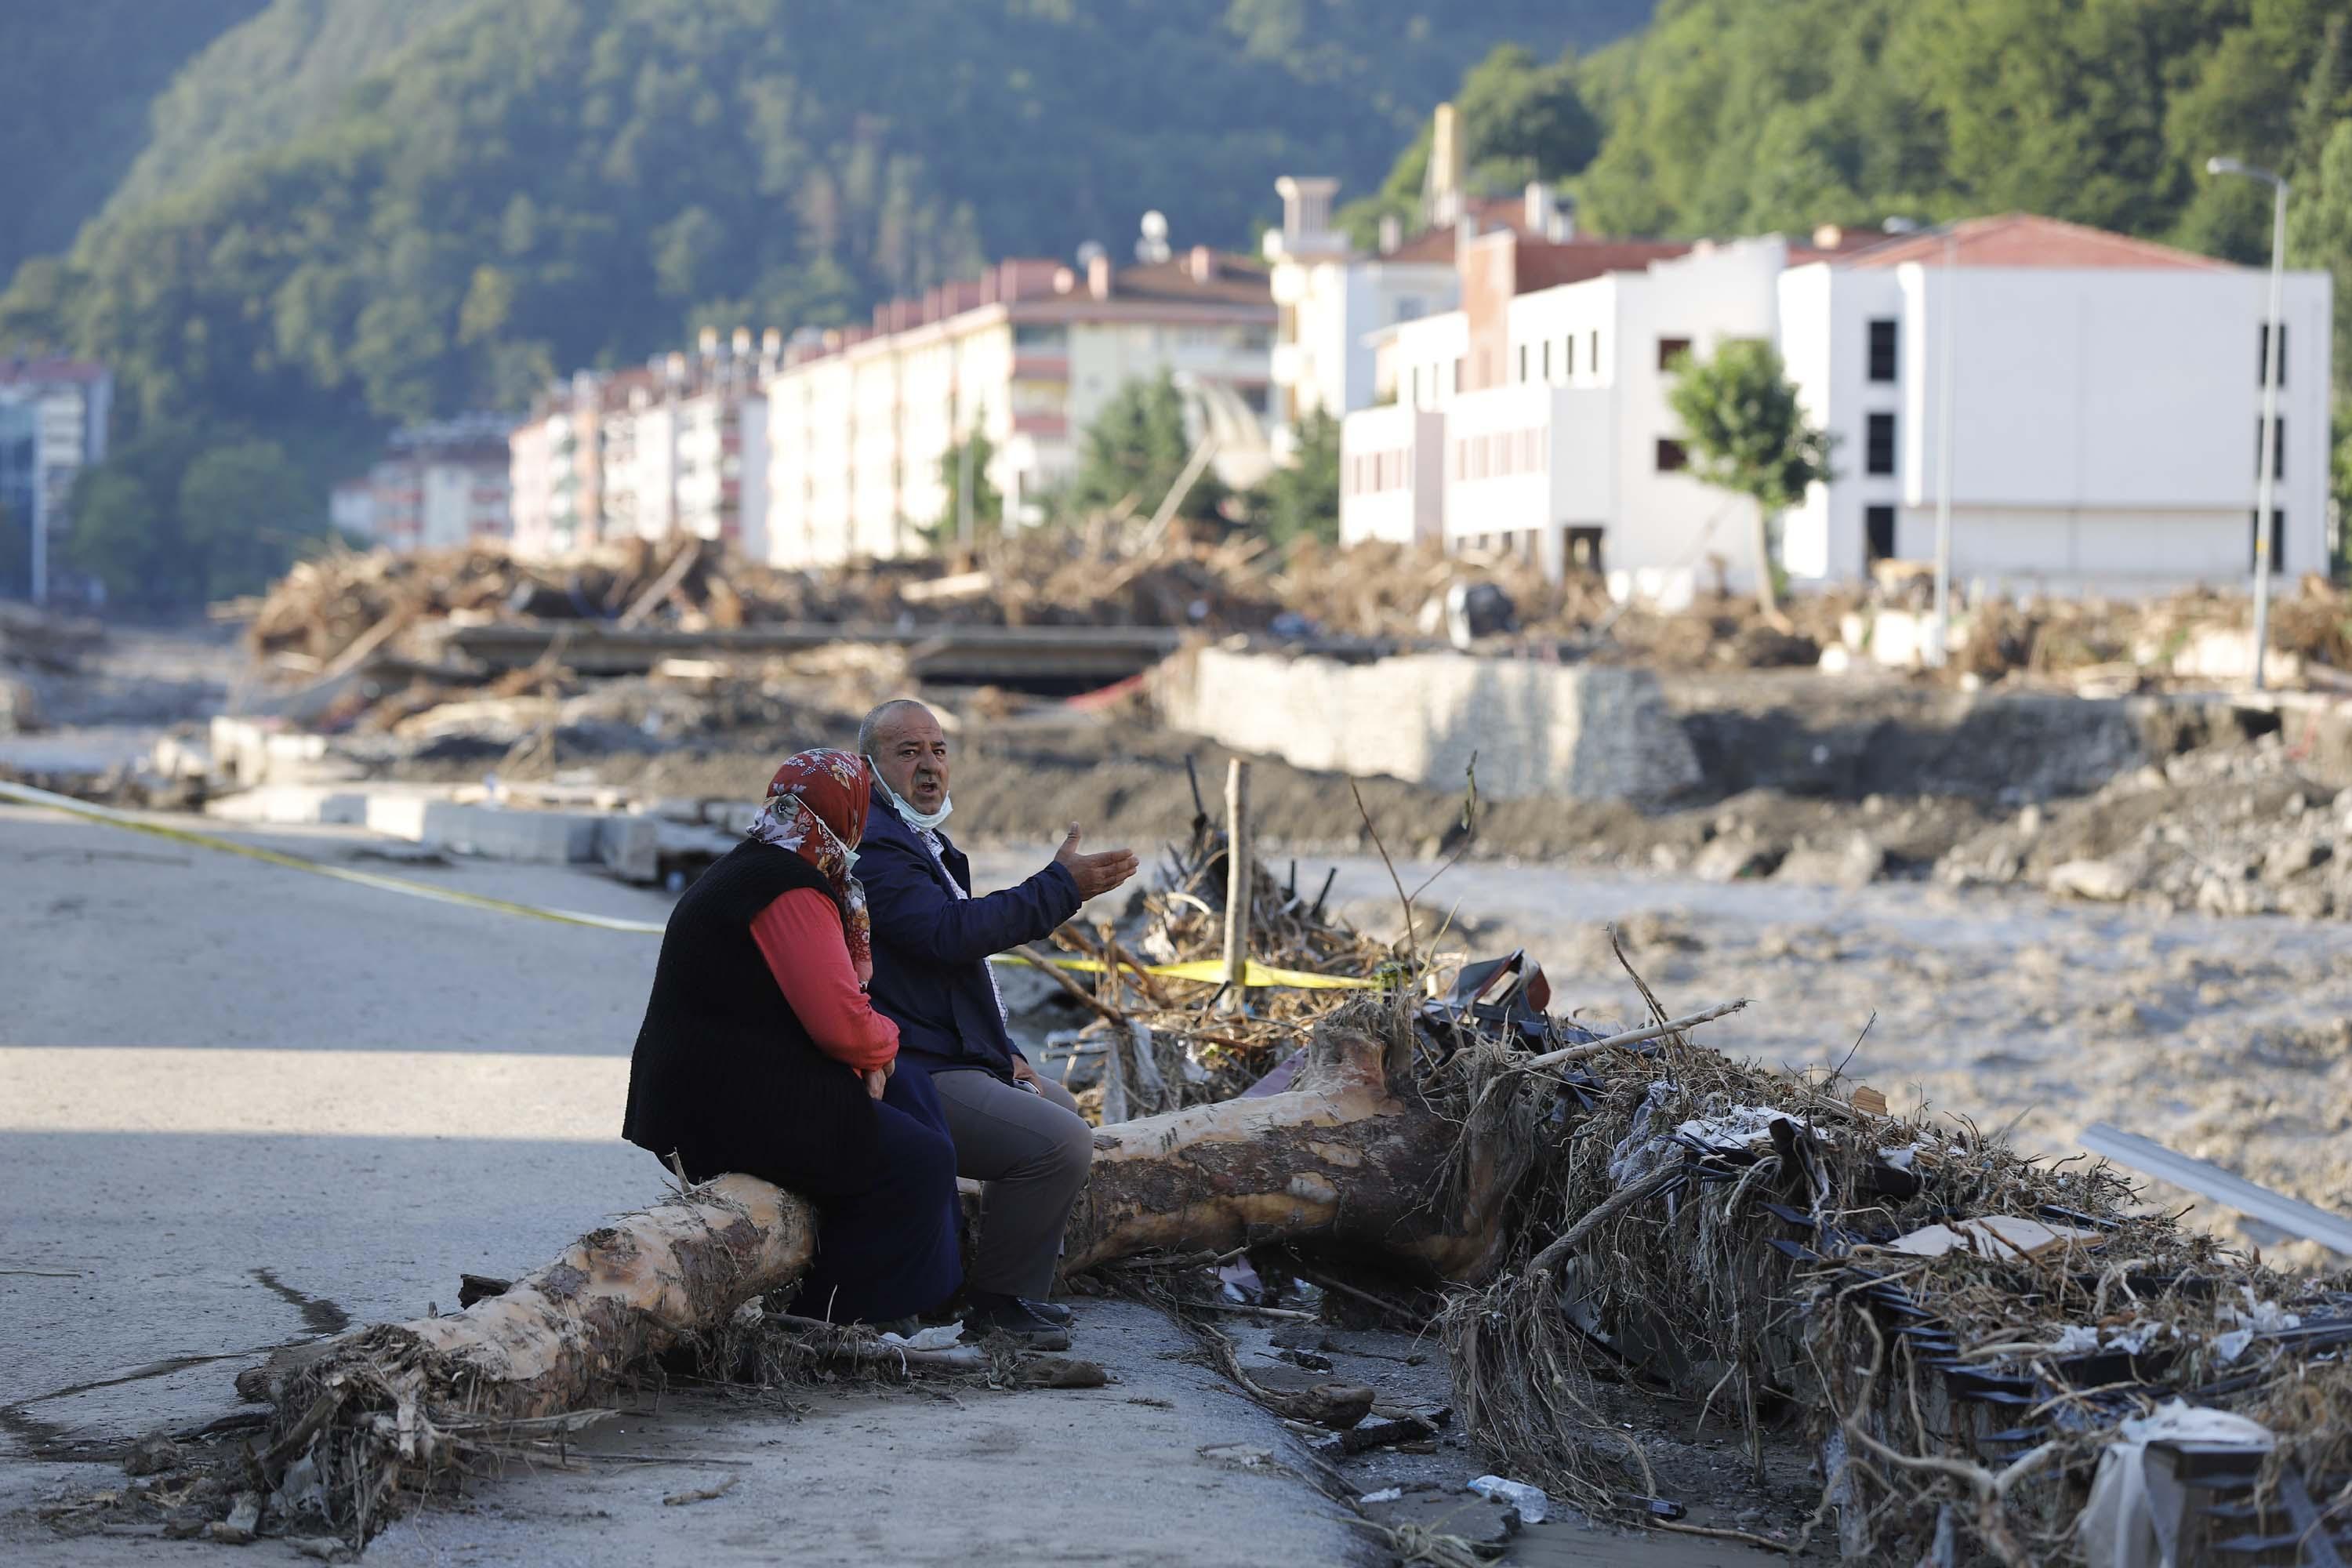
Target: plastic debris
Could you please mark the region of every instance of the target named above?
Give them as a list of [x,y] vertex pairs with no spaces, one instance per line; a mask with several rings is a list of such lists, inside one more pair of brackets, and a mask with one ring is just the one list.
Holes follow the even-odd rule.
[[1517,1511],[1524,1523],[1542,1523],[1548,1517],[1549,1500],[1546,1491],[1534,1486],[1489,1474],[1474,1478],[1466,1483],[1467,1489],[1483,1497],[1507,1503]]
[[1395,1501],[1402,1498],[1402,1493],[1401,1486],[1391,1486],[1361,1495],[1357,1500],[1360,1505],[1365,1505]]

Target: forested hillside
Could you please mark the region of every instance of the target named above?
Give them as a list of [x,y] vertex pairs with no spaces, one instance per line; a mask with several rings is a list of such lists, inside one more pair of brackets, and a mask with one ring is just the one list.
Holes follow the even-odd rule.
[[[1893,214],[1929,219],[2016,209],[2047,213],[2258,264],[2269,258],[2269,190],[2249,180],[2206,175],[2210,155],[2239,155],[2286,174],[2296,190],[2291,229],[2294,264],[2336,268],[2340,342],[2352,331],[2352,7],[2343,0],[1664,0],[1649,30],[1587,61],[1580,83],[1610,130],[1578,182],[1587,222],[1611,231],[1715,235],[1876,221]],[[2338,349],[2337,372],[2352,379],[2352,352]]]
[[[127,194],[63,260],[34,263],[0,305],[0,335],[58,339],[115,363],[137,416],[260,424],[413,417],[474,405],[516,405],[557,370],[640,356],[702,321],[788,325],[847,319],[885,292],[921,287],[1004,252],[1065,254],[1088,237],[1124,247],[1146,207],[1166,210],[1180,239],[1245,244],[1284,170],[1333,170],[1366,182],[1418,118],[1498,36],[1528,37],[1549,51],[1639,22],[1642,0],[1512,1],[1458,15],[1423,0],[1246,0],[1179,6],[1150,0],[909,0],[884,8],[847,0],[440,0],[444,17],[398,47],[325,25],[320,0],[283,0],[251,27],[219,43],[163,102],[162,118],[191,139],[150,152]],[[307,120],[342,61],[381,54],[329,112]],[[268,62],[308,62],[319,85],[293,92]]]
[[69,245],[81,223],[106,200],[149,139],[149,103],[195,51],[263,7],[264,0],[0,0],[0,281],[8,278],[22,258]]

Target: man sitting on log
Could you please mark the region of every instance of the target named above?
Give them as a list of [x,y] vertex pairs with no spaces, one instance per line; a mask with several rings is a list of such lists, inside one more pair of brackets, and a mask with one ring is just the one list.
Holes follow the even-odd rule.
[[954,1142],[957,1173],[984,1183],[977,1253],[968,1276],[972,1328],[1034,1335],[1058,1331],[1069,1322],[1068,1310],[1046,1300],[1066,1219],[1087,1178],[1093,1132],[1066,1089],[1039,1076],[1012,1040],[989,957],[1045,937],[1075,915],[1085,900],[1120,886],[1138,869],[1130,851],[1081,854],[1076,824],[1047,867],[1015,887],[974,899],[968,860],[940,830],[950,813],[949,742],[936,717],[920,703],[901,699],[878,706],[863,721],[858,743],[878,776],[859,862],[873,926],[873,1005],[898,1026],[901,1063],[929,1073]]

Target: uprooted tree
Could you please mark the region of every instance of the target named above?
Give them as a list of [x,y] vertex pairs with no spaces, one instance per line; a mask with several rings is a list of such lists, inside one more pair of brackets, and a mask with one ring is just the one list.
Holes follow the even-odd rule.
[[[395,1491],[426,1484],[477,1448],[558,1430],[669,1348],[724,1331],[746,1302],[792,1285],[811,1261],[817,1216],[803,1199],[740,1173],[702,1184],[583,1236],[556,1260],[461,1313],[361,1330],[247,1384],[278,1406],[262,1467],[274,1482],[298,1466],[328,1523],[363,1537],[383,1523]],[[1066,1232],[1068,1271],[1144,1252],[1289,1242],[1378,1258],[1425,1275],[1467,1279],[1487,1267],[1499,1244],[1496,1196],[1508,1180],[1509,1156],[1483,1149],[1424,1094],[1412,1026],[1393,1005],[1367,1000],[1345,1005],[1319,1026],[1294,1085],[1285,1092],[1192,1108],[1106,1128],[1097,1134],[1092,1177]]]

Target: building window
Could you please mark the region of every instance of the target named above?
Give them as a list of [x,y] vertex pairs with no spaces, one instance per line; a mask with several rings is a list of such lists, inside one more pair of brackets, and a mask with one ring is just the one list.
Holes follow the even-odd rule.
[[1866,562],[1872,563],[1894,558],[1895,553],[1895,508],[1890,505],[1871,505],[1864,508]]
[[1874,413],[1867,416],[1865,472],[1871,475],[1893,475],[1895,471],[1895,416],[1890,413]]
[[[2284,509],[2273,509],[2271,518],[2267,569],[2273,574],[2282,572],[2284,556]],[[2261,565],[2260,555],[2262,545],[2255,519],[2259,519],[2259,512],[2250,513],[2250,571]]]
[[[2272,422],[2271,437],[2272,478],[2284,479],[2284,416],[2275,416]],[[2262,422],[2258,416],[2256,437],[2256,466],[2258,478],[2261,470]]]
[[1601,374],[1600,331],[1594,328],[1589,334],[1588,374],[1597,379]]
[[1691,339],[1679,337],[1661,337],[1657,344],[1657,368],[1662,373],[1673,372],[1676,367],[1676,361],[1689,354],[1692,348]]
[[1549,340],[1546,340],[1542,346],[1542,378],[1548,384],[1551,382],[1553,374],[1552,365],[1552,346]]
[[1891,319],[1877,319],[1868,322],[1868,379],[1874,383],[1892,383],[1897,379],[1898,352],[1897,322]]
[[1457,356],[1451,363],[1451,392],[1457,395],[1462,391],[1464,359]]
[[1603,529],[1596,526],[1570,526],[1565,531],[1565,538],[1567,564],[1573,570],[1598,574],[1602,569],[1602,549]]
[[1562,367],[1563,379],[1572,379],[1575,374],[1574,334],[1570,333],[1562,340],[1563,355]]
[[1660,472],[1677,472],[1685,469],[1688,464],[1687,452],[1683,443],[1675,439],[1662,437],[1655,440],[1654,458],[1656,470]]
[[1529,380],[1529,350],[1527,344],[1523,343],[1518,346],[1517,354],[1517,380],[1524,384]]
[[1416,320],[1425,314],[1425,303],[1421,298],[1412,296],[1402,296],[1397,300],[1395,319],[1400,321]]
[[1013,341],[1016,348],[1038,350],[1062,351],[1067,348],[1067,328],[1060,324],[1033,323],[1016,323],[1013,329]]
[[[2265,321],[2258,326],[2257,386],[2266,384],[2272,371],[2269,362],[2270,334],[2269,323]],[[2275,369],[2276,382],[2282,388],[2286,384],[2288,340],[2286,324],[2282,321],[2279,327],[2278,346],[2278,363]]]

